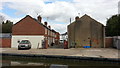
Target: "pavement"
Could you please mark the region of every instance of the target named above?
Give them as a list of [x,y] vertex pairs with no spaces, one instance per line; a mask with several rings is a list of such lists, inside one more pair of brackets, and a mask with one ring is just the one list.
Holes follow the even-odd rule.
[[11,53],[18,54],[29,54],[44,55],[53,55],[68,56],[75,56],[90,57],[94,57],[109,58],[120,58],[120,53],[119,55],[120,51],[120,50],[119,50],[112,48],[76,48],[64,49],[60,48],[59,49],[57,48],[40,49],[35,49],[23,50],[19,50],[16,48],[0,48],[0,51],[3,53],[8,53],[13,54]]

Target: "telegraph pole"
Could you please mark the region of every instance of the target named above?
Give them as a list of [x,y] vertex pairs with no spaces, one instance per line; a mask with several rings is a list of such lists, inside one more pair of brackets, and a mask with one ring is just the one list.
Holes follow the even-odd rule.
[[80,13],[78,13],[79,18],[80,17]]
[[70,19],[70,25],[71,23],[71,17]]

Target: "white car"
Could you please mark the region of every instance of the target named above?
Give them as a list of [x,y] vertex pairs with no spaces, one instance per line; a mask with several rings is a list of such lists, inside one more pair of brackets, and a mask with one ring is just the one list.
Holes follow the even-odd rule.
[[18,50],[23,49],[31,49],[31,44],[29,40],[24,40],[20,41],[18,46]]

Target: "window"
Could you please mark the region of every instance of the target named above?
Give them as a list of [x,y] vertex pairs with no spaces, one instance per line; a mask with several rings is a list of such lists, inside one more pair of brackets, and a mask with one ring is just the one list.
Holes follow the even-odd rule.
[[48,30],[48,35],[50,35],[50,30]]
[[56,37],[57,37],[56,33],[55,36]]
[[19,43],[22,44],[28,44],[31,43],[27,40],[23,40]]
[[47,29],[45,29],[45,34],[47,34]]
[[53,32],[53,36],[54,38],[54,34]]
[[51,31],[49,31],[49,35],[51,36]]

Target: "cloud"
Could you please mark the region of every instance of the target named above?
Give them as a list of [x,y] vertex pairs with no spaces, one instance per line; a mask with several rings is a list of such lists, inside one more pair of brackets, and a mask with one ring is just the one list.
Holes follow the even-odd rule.
[[77,14],[76,15],[77,11],[76,13],[77,10],[73,4],[72,3],[64,2],[57,2],[59,1],[53,3],[51,4],[46,4],[48,5],[44,6],[43,11],[43,15],[44,17],[48,17],[52,20],[55,20],[56,21],[68,23],[69,22],[69,18],[72,17],[76,16]]
[[0,2],[0,10],[4,9],[2,7],[2,2]]
[[[37,17],[37,14],[39,14],[45,19],[49,18],[47,19],[54,22],[52,23],[51,21],[50,24],[55,30],[57,30],[62,33],[66,31],[67,29],[67,25],[69,24],[69,20],[71,17],[73,22],[74,21],[74,17],[78,15],[79,12],[81,17],[82,15],[86,14],[90,15],[93,18],[105,25],[106,23],[106,18],[108,18],[112,16],[113,15],[118,13],[118,5],[117,5],[119,0],[110,0],[112,1],[106,0],[88,0],[90,1],[86,0],[74,0],[70,2],[69,0],[67,3],[67,0],[66,1],[54,0],[28,0],[30,1],[24,0],[3,0],[3,4],[6,4],[4,3],[8,2],[7,4],[9,8],[15,9],[18,11],[14,14],[18,15],[25,14],[25,15],[28,14],[35,18]],[[11,18],[8,19],[17,20],[20,18],[17,19]],[[52,3],[47,3],[47,4],[44,2],[50,2]]]
[[13,18],[5,14],[0,12],[0,17],[1,15],[4,19],[4,21],[9,20],[13,22],[17,22],[22,18]]
[[[42,1],[37,1],[39,2],[23,2],[25,3],[21,2],[11,2],[7,4],[9,8],[15,9],[19,12],[14,13],[17,15],[23,14],[27,14],[31,15],[31,16],[36,18],[38,13],[39,14],[44,18],[47,18],[52,21],[52,20],[57,23],[50,23],[50,24],[55,30],[60,32],[62,33],[66,31],[67,31],[67,25],[69,22],[70,17],[73,17],[77,15],[76,8],[73,7],[75,6],[71,3],[67,2],[61,2],[57,1],[53,3],[46,4]],[[58,23],[58,22],[62,22],[63,24]]]
[[66,25],[68,24],[58,24],[54,23],[50,25],[53,26],[51,27],[57,31],[61,31],[61,33],[65,33],[67,30],[66,26],[67,27]]
[[119,0],[110,0],[112,1],[106,0],[88,0],[90,1],[86,0],[75,0],[73,1],[77,4],[75,4],[78,9],[80,9],[80,11],[81,15],[86,14],[88,14],[92,17],[99,21],[103,24],[106,25],[106,19],[113,15],[118,13],[118,5],[117,5]]
[[120,14],[120,0],[118,3],[118,14]]
[[23,2],[25,3],[21,2],[12,2],[8,4],[8,7],[14,9],[18,10],[19,11],[15,13],[19,15],[20,14],[28,14],[34,16],[32,17],[36,17],[38,13],[39,14],[43,16],[41,17],[47,18],[47,16],[50,20],[54,20],[60,22],[69,22],[69,18],[72,17],[76,16],[77,14],[76,10],[77,12],[77,10],[72,3],[66,2],[61,2],[57,1],[53,3],[47,4],[46,4],[42,1],[39,1],[35,2]]

